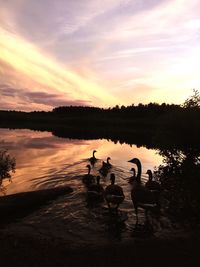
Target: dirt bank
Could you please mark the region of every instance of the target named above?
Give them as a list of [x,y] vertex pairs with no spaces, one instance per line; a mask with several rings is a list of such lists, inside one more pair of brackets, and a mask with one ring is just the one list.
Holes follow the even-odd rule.
[[21,218],[38,209],[42,206],[62,195],[64,195],[72,192],[73,191],[70,187],[66,186],[62,186],[64,187],[58,187],[54,188],[28,192],[19,193],[6,196],[1,196],[0,199],[0,215],[1,213],[0,225],[12,222],[17,219]]

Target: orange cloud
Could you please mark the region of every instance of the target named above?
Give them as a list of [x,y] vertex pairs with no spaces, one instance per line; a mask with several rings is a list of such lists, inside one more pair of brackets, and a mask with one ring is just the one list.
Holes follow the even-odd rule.
[[[47,91],[50,93],[61,93],[65,96],[66,100],[76,101],[78,99],[84,101],[93,105],[104,106],[110,106],[116,103],[116,99],[108,93],[106,89],[96,84],[88,79],[82,77],[76,73],[71,71],[65,66],[59,64],[53,59],[46,55],[41,51],[34,46],[24,40],[18,36],[12,35],[4,30],[0,30],[0,50],[1,48],[0,60],[5,62],[13,67],[16,71],[35,83],[46,89],[42,91]],[[33,87],[28,89],[33,92],[38,90]]]

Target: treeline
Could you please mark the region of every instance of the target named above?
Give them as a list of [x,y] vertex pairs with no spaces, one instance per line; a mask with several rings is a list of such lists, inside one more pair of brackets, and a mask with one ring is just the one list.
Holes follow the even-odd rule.
[[53,108],[52,112],[56,114],[69,115],[67,114],[82,116],[83,113],[84,117],[86,114],[93,115],[93,114],[102,116],[103,114],[110,115],[117,115],[121,116],[125,115],[127,117],[140,116],[138,117],[147,116],[159,116],[164,114],[175,113],[180,112],[189,113],[193,112],[194,114],[199,112],[200,108],[200,95],[199,91],[194,89],[193,91],[193,95],[186,99],[182,105],[170,104],[163,103],[161,104],[155,103],[143,104],[141,103],[136,106],[133,104],[129,106],[123,106],[116,105],[115,107],[106,109],[97,107],[81,106],[64,106]]
[[[162,117],[164,118],[165,116],[170,117],[170,114],[176,114],[187,111],[185,113],[191,112],[192,109],[188,110],[178,105],[171,104],[164,104],[150,103],[146,105],[140,104],[136,106],[135,105],[127,106],[116,106],[112,108],[103,108],[84,106],[63,106],[54,108],[51,112],[37,111],[30,112],[12,111],[0,111],[0,128],[10,123],[14,125],[13,126],[19,123],[38,124],[43,124],[51,126],[60,125],[70,126],[70,125],[74,127],[82,125],[88,126],[101,127],[105,126],[110,127],[128,126],[130,131],[132,127],[133,128],[138,128],[147,126],[149,127],[154,125],[158,123],[157,121]],[[192,112],[199,112],[196,109]]]
[[143,104],[127,106],[116,106],[112,108],[103,108],[83,106],[69,106],[57,107],[49,112],[40,111],[28,112],[6,111],[0,111],[0,127],[13,128],[25,128],[37,130],[45,130],[53,132],[57,136],[73,138],[90,139],[106,138],[117,141],[135,144],[139,143],[140,145],[145,144],[151,145],[155,144],[173,146],[179,144],[199,146],[200,120],[200,109],[199,105],[200,101],[191,101],[192,96],[189,100],[188,98],[183,105],[149,103],[145,105]]
[[[183,105],[150,103],[145,105],[143,104],[127,106],[115,107],[106,109],[94,107],[75,107],[71,106],[67,107],[58,107],[53,110],[53,113],[66,118],[73,118],[73,122],[78,124],[80,129],[78,134],[90,136],[95,132],[102,133],[107,138],[116,139],[130,143],[135,141],[140,144],[144,143],[150,145],[157,142],[161,145],[173,146],[179,144],[184,145],[199,146],[200,120],[200,107],[196,104],[191,105],[191,101],[189,101],[190,105],[188,106],[187,99]],[[60,136],[65,136],[67,133],[61,130],[55,133]]]
[[54,108],[52,112],[58,114],[66,114],[77,115],[79,116],[83,114],[96,115],[118,115],[122,116],[124,115],[128,117],[136,116],[140,116],[159,115],[163,114],[167,112],[182,110],[182,107],[179,105],[162,103],[161,105],[156,103],[150,103],[148,104],[140,104],[136,106],[135,105],[125,106],[124,105],[120,106],[116,105],[115,107],[111,108],[106,108],[108,109],[103,108],[84,106],[63,106]]

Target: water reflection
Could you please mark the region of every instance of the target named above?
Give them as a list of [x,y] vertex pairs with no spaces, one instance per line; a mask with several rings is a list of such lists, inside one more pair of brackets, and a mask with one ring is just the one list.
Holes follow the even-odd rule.
[[[34,132],[27,130],[18,130],[12,131],[0,129],[1,138],[0,143],[2,149],[9,149],[10,154],[17,159],[17,169],[13,176],[13,181],[7,188],[7,194],[19,192],[50,188],[63,185],[68,185],[72,187],[74,191],[70,196],[64,196],[25,220],[28,225],[34,225],[34,229],[40,229],[44,234],[49,235],[49,230],[52,236],[63,238],[66,234],[69,241],[83,243],[89,242],[94,243],[112,239],[117,240],[123,240],[131,236],[148,236],[160,231],[164,228],[171,227],[171,223],[167,218],[168,216],[171,220],[188,221],[198,221],[200,212],[199,179],[200,172],[199,167],[200,162],[199,155],[199,151],[189,148],[184,150],[172,149],[161,149],[158,155],[156,150],[149,150],[145,148],[110,142],[106,140],[73,140],[55,137],[51,133],[43,132]],[[124,201],[120,205],[120,209],[118,214],[109,214],[105,200],[92,206],[88,205],[87,196],[87,188],[82,182],[83,175],[88,171],[86,167],[94,150],[96,150],[96,156],[97,160],[91,169],[91,174],[95,177],[100,175],[99,170],[104,162],[109,156],[111,158],[112,170],[116,177],[116,183],[122,187],[125,197]],[[161,207],[162,213],[160,217],[152,216],[146,219],[144,210],[140,210],[139,215],[141,224],[135,226],[136,220],[130,193],[133,185],[129,183],[130,177],[134,176],[133,170],[130,172],[132,165],[128,160],[134,157],[138,158],[142,161],[143,171],[141,177],[142,183],[146,183],[148,176],[146,173],[148,169],[153,170],[154,166],[159,166],[154,173],[154,174],[161,184]],[[106,176],[101,175],[101,184],[104,189],[110,184],[109,173]],[[163,164],[161,164],[163,158]]]
[[125,223],[128,218],[128,216],[126,212],[119,211],[118,213],[110,213],[110,212],[106,214],[104,224],[105,222],[105,231],[109,238],[111,238],[119,241],[122,240],[122,235],[123,233],[126,229],[126,223]]
[[[119,179],[124,180],[129,174],[130,165],[126,160],[135,155],[143,160],[144,167],[144,171],[157,165],[161,162],[161,157],[156,154],[154,150],[149,150],[143,147],[139,148],[124,144],[115,144],[106,140],[94,140],[90,141],[82,140],[73,140],[55,137],[50,132],[34,132],[30,130],[14,130],[0,129],[0,145],[2,149],[8,149],[12,155],[16,158],[17,164],[17,170],[13,177],[13,182],[9,187],[7,192],[8,194],[26,191],[49,188],[56,186],[60,186],[68,183],[75,187],[78,186],[76,179],[72,184],[70,181],[71,177],[85,174],[85,167],[88,163],[86,160],[90,158],[93,150],[97,150],[96,157],[99,159],[92,171],[94,175],[99,174],[96,169],[100,169],[102,162],[106,160],[108,156],[112,159],[112,163],[119,173]],[[147,175],[144,175],[143,179],[146,179]]]

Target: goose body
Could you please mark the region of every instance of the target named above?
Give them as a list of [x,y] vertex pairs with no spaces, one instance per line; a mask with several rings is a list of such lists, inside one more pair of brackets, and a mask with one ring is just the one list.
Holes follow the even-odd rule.
[[87,195],[87,199],[90,201],[103,201],[104,199],[104,191],[103,187],[100,183],[100,176],[97,176],[96,181],[96,183],[94,184],[89,185],[88,188]]
[[123,191],[122,187],[119,187],[121,186],[115,184],[115,175],[112,173],[110,177],[111,183],[111,184],[106,187],[105,192],[105,198],[109,208],[110,209],[112,204],[113,205],[114,205],[117,210],[118,208],[118,206],[123,202],[125,197]]
[[93,151],[93,156],[90,158],[89,159],[90,163],[93,165],[96,163],[97,159],[95,156],[95,153],[98,151],[94,150]]
[[103,165],[102,163],[102,167],[98,170],[101,175],[105,177],[106,177],[109,171],[109,169],[103,166]]
[[91,173],[90,175],[91,170],[91,166],[89,164],[86,166],[88,169],[88,173],[83,176],[82,181],[86,186],[88,186],[94,182],[94,177]]
[[137,168],[137,174],[133,183],[131,194],[132,201],[135,211],[137,220],[138,222],[138,208],[140,207],[144,209],[146,214],[147,214],[147,211],[151,209],[159,208],[159,204],[157,199],[153,193],[146,187],[141,183],[141,178],[142,168],[140,160],[136,158],[131,159],[129,162],[136,164]]

